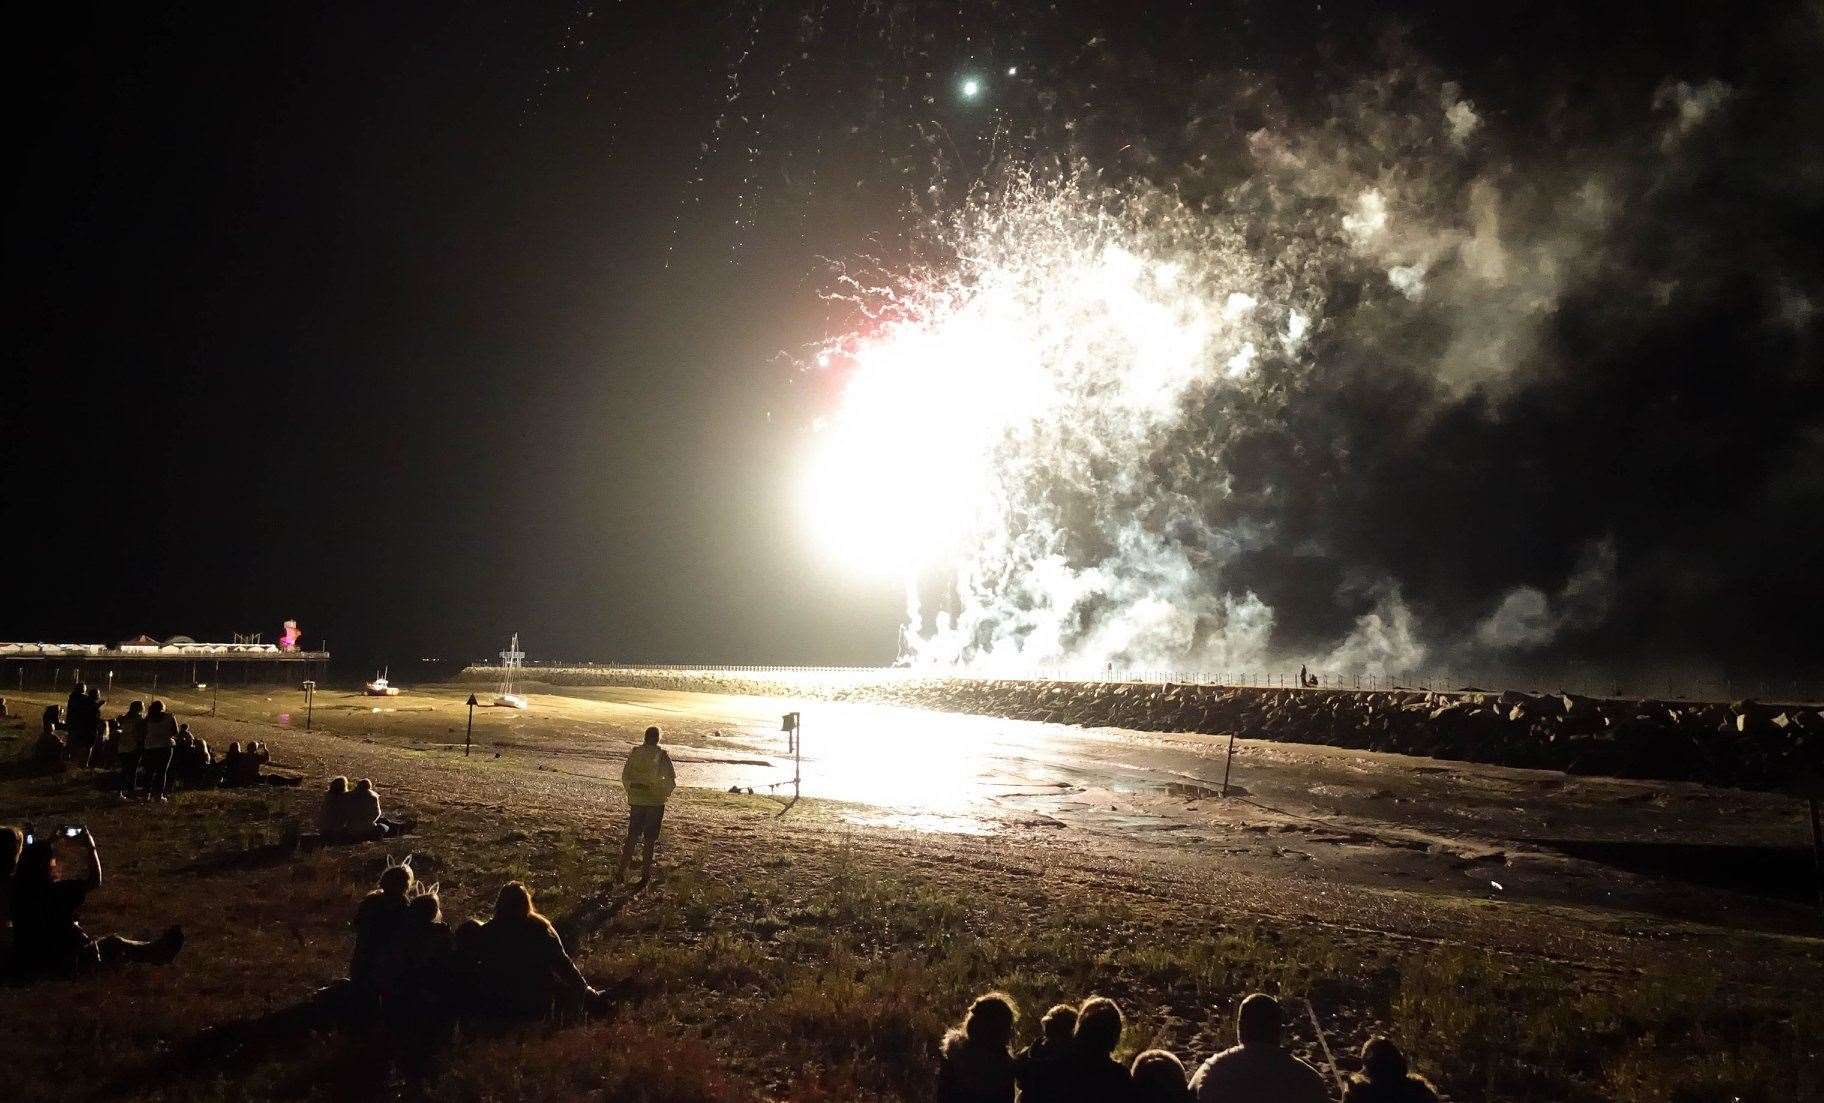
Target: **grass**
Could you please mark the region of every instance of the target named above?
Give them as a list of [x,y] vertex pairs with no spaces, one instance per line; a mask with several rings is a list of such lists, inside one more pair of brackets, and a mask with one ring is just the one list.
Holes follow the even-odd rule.
[[[1160,1044],[1195,1062],[1228,1043],[1233,1003],[1252,989],[1308,996],[1339,1055],[1380,1029],[1396,1034],[1453,1100],[1619,1101],[1824,1099],[1824,1013],[1811,995],[1818,974],[1756,975],[1751,962],[1665,956],[1662,968],[1583,971],[1470,943],[1394,940],[1334,926],[1269,923],[1163,889],[1059,874],[1070,854],[830,827],[811,803],[782,823],[766,800],[685,790],[668,819],[661,880],[633,896],[605,884],[619,839],[612,786],[592,805],[564,804],[502,764],[314,737],[293,741],[313,775],[305,789],[186,793],[170,806],[121,805],[77,775],[0,780],[8,820],[90,822],[102,844],[107,881],[84,914],[89,931],[151,932],[175,916],[191,935],[180,964],[0,989],[0,1019],[14,1025],[11,1098],[338,1099],[426,1096],[450,1100],[599,1098],[677,1103],[756,1099],[929,1100],[937,1038],[976,992],[999,987],[1019,999],[1027,1038],[1046,1005],[1098,992],[1118,999],[1130,1018],[1123,1054]],[[308,1029],[274,1033],[272,1024],[345,967],[353,905],[400,845],[371,844],[282,857],[269,851],[286,816],[309,816],[318,776],[352,757],[424,825],[408,842],[421,879],[440,882],[451,919],[481,911],[502,879],[527,879],[592,978],[624,994],[613,1017],[462,1043],[413,1078],[388,1065],[384,1039]],[[1314,1060],[1318,1042],[1300,1011],[1290,1041]]]

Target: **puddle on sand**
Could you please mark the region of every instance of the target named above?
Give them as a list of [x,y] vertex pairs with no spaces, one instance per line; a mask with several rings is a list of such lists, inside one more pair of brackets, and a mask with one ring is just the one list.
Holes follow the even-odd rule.
[[844,822],[867,827],[877,827],[937,834],[988,835],[993,834],[999,829],[994,822],[972,817],[933,814],[899,813],[868,814],[864,813],[851,813],[843,816]]

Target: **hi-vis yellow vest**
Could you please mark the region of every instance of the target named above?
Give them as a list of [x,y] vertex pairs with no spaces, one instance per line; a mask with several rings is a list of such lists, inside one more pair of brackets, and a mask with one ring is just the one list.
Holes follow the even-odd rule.
[[640,806],[664,805],[675,788],[675,775],[668,755],[660,746],[643,744],[631,750],[623,770],[622,781],[630,804]]

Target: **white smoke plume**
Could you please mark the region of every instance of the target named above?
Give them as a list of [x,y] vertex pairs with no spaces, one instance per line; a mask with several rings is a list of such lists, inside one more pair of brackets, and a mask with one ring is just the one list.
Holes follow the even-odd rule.
[[[834,291],[864,322],[816,350],[816,369],[840,376],[842,400],[826,417],[805,501],[822,543],[894,570],[908,582],[902,656],[909,664],[1015,672],[1107,666],[1238,671],[1305,662],[1332,674],[1410,672],[1446,648],[1491,658],[1529,655],[1605,626],[1626,585],[1625,555],[1664,536],[1633,509],[1618,536],[1607,512],[1638,482],[1642,444],[1658,447],[1633,407],[1655,400],[1674,421],[1703,416],[1703,404],[1667,405],[1650,390],[1657,365],[1628,345],[1675,348],[1678,313],[1716,253],[1660,247],[1655,231],[1715,156],[1706,137],[1737,93],[1717,81],[1673,82],[1635,103],[1633,137],[1608,155],[1534,172],[1460,86],[1411,67],[1357,82],[1319,125],[1275,114],[1267,92],[1237,91],[1259,124],[1227,141],[1222,157],[1196,155],[1197,135],[1221,131],[1214,108],[1191,121],[1184,167],[1152,176],[1040,161],[996,172],[923,228],[924,264],[849,264]],[[1779,304],[1742,303],[1803,338],[1820,292],[1809,275],[1772,273]],[[1635,427],[1611,444],[1600,433],[1613,413]],[[1666,385],[1707,395],[1704,384],[1674,375]],[[1581,471],[1601,475],[1602,495],[1578,486]]]
[[1607,613],[1617,565],[1613,541],[1605,539],[1592,544],[1581,556],[1578,567],[1558,594],[1548,595],[1534,586],[1517,587],[1506,594],[1493,612],[1475,627],[1475,640],[1482,646],[1495,649],[1536,648],[1550,643],[1566,630],[1592,627]]

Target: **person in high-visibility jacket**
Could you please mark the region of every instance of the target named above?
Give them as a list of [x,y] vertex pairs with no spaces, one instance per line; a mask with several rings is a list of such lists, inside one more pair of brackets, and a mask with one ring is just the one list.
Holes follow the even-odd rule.
[[619,881],[624,877],[637,842],[644,841],[644,863],[641,885],[651,880],[654,851],[660,831],[666,802],[676,787],[674,767],[668,754],[659,744],[660,728],[654,726],[646,728],[643,744],[630,751],[621,779],[630,805],[629,825],[614,880]]

